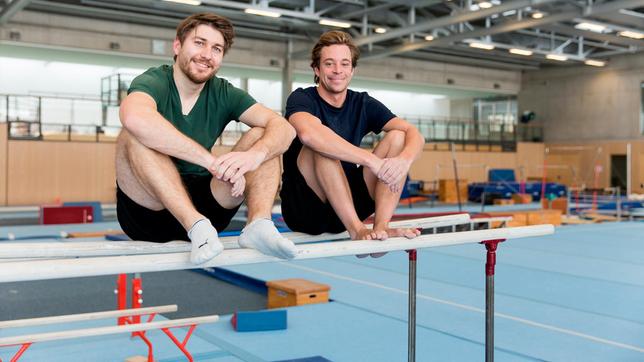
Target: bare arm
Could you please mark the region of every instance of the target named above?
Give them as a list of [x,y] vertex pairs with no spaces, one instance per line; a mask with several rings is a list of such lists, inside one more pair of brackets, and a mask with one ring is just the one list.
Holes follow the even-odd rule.
[[370,169],[376,174],[380,168],[383,162],[379,157],[364,149],[356,146],[345,140],[330,129],[322,124],[318,118],[306,112],[298,112],[293,114],[289,117],[289,121],[295,128],[300,141],[309,148],[328,157],[351,163],[362,165]]
[[211,166],[211,171],[217,178],[234,183],[247,172],[255,170],[264,162],[285,152],[295,136],[295,131],[291,125],[282,117],[271,110],[260,104],[255,104],[249,108],[239,117],[242,122],[252,127],[260,127],[264,129],[263,136],[246,151],[240,152],[231,152],[217,158]]
[[179,131],[157,111],[155,99],[143,92],[133,92],[126,97],[121,104],[119,114],[122,125],[140,142],[147,147],[167,155],[184,160],[203,167],[208,168],[214,159],[211,153],[199,144]]
[[251,127],[260,127],[264,128],[264,135],[253,145],[249,151],[253,151],[262,152],[266,155],[264,160],[268,160],[284,153],[287,149],[296,135],[295,131],[291,125],[285,119],[266,107],[260,104],[255,104],[245,111],[240,117],[240,121]]

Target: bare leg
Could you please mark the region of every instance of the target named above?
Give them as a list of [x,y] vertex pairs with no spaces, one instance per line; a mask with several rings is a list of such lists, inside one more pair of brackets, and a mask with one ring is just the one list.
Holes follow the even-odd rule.
[[[401,180],[399,185],[398,192],[392,192],[387,185],[378,181],[376,176],[365,168],[364,173],[364,178],[370,193],[375,200],[376,206],[374,226],[374,230],[381,232],[386,232],[388,237],[397,237],[404,236],[408,238],[413,238],[420,235],[420,230],[413,228],[389,228],[388,225],[398,204],[405,180]],[[405,133],[400,131],[390,131],[381,141],[373,152],[381,158],[389,158],[397,156],[403,150]]]
[[[255,171],[245,173],[246,183],[245,195],[248,208],[248,218],[246,227],[242,231],[239,240],[240,246],[256,249],[265,254],[287,259],[294,258],[296,251],[294,243],[283,237],[275,227],[271,219],[271,212],[279,186],[281,170],[278,157],[263,162]],[[263,129],[255,126],[245,133],[233,149],[233,151],[245,151],[251,148],[253,144],[263,136]],[[215,198],[219,197],[226,202],[236,203],[238,199],[230,197],[230,184],[213,179],[213,194]],[[218,194],[222,189],[226,195]]]
[[352,239],[356,240],[363,239],[381,239],[386,236],[386,233],[379,234],[365,227],[356,212],[349,185],[341,165],[340,161],[329,158],[314,151],[307,147],[303,147],[298,157],[297,164],[300,171],[309,186],[323,202],[329,202],[349,233]]
[[116,163],[116,171],[118,184],[122,191],[136,203],[151,210],[157,210],[167,209],[181,224],[188,231],[188,235],[192,242],[191,260],[195,263],[202,263],[212,258],[222,251],[223,247],[218,240],[216,231],[205,217],[196,210],[182,182],[176,167],[170,158],[141,144],[137,139],[129,134],[126,130],[122,130],[117,142]]
[[205,218],[194,207],[180,177],[175,165],[168,156],[146,147],[133,137],[126,130],[122,130],[117,142],[116,163],[116,175],[119,186],[124,193],[138,204],[152,210],[168,209],[187,231],[198,219]]

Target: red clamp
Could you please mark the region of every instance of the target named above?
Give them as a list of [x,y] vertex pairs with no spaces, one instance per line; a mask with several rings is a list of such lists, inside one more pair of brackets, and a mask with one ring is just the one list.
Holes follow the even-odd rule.
[[406,251],[409,255],[409,260],[412,261],[416,261],[417,259],[417,251],[416,249],[412,249],[410,250],[406,250]]
[[486,240],[481,242],[481,244],[484,244],[487,250],[486,272],[486,276],[493,276],[495,273],[496,255],[497,245],[500,243],[505,241],[507,239],[494,239],[492,240]]

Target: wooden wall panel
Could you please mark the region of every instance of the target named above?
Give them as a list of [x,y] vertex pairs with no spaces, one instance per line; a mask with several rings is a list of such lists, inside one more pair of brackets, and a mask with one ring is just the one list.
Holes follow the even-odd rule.
[[[550,151],[547,158],[548,165],[569,165],[574,166],[577,174],[577,183],[589,187],[595,187],[595,167],[598,166],[602,169],[598,176],[597,187],[604,188],[610,186],[611,165],[610,161],[612,155],[626,155],[627,144],[631,143],[632,147],[631,162],[632,172],[631,177],[632,193],[644,193],[644,167],[642,160],[644,149],[644,141],[636,140],[626,140],[622,141],[605,141],[570,143],[549,143],[545,145]],[[563,170],[556,180],[571,185],[569,176],[565,176]],[[556,171],[549,170],[549,175],[557,176]]]
[[8,136],[7,131],[8,123],[0,123],[0,206],[6,206],[7,204],[7,160],[8,158],[7,153],[7,138]]
[[8,141],[8,188],[7,205],[30,205],[46,203],[50,203],[58,199],[62,201],[83,201],[94,200],[106,203],[115,203],[115,169],[114,165],[115,151],[115,143],[64,142],[20,141]]
[[[543,164],[544,150],[543,144],[520,143],[516,152],[490,152],[482,151],[476,152],[472,151],[464,152],[460,151],[455,153],[458,166],[459,178],[465,179],[469,182],[482,182],[487,181],[487,170],[491,168],[510,168],[515,170],[517,179],[531,175],[541,175],[537,166]],[[425,148],[419,159],[413,164],[409,174],[412,179],[431,181],[442,179],[454,179],[454,174],[451,151],[436,151]],[[520,167],[524,170],[522,175]]]
[[[114,203],[115,182],[114,159],[115,143],[18,141],[6,141],[6,125],[0,123],[0,158],[0,205],[31,205],[52,202],[58,198],[64,201],[96,200],[107,203]],[[460,178],[473,182],[487,181],[486,168],[514,168],[519,179],[522,175],[521,166],[526,177],[540,177],[544,154],[544,145],[535,143],[518,143],[517,152],[456,152]],[[611,154],[625,154],[627,141],[569,144],[548,144],[551,150],[548,156],[548,165],[571,165],[575,167],[579,179],[592,187],[594,162],[601,164],[604,171],[600,181],[600,187],[608,187],[610,180],[609,163]],[[451,152],[426,149],[410,170],[410,178],[429,181],[454,178],[452,165]],[[632,178],[633,192],[644,193],[644,141],[631,141],[633,161]],[[563,169],[557,170],[549,169],[548,174],[550,179],[572,185],[571,172]],[[554,152],[555,146],[583,146],[584,150]],[[597,157],[596,148],[602,146],[602,153]]]

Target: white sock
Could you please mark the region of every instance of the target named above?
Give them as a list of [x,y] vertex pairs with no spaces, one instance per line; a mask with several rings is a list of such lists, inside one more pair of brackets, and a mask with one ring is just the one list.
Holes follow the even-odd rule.
[[192,246],[190,257],[191,262],[195,264],[201,264],[213,258],[223,251],[223,244],[219,241],[217,231],[208,219],[201,219],[195,222],[188,232],[188,237],[190,238]]
[[278,257],[284,259],[293,259],[296,253],[296,248],[293,242],[285,238],[280,234],[271,220],[267,219],[257,219],[250,223],[243,229],[239,238],[239,244],[243,247],[256,249],[264,254]]

